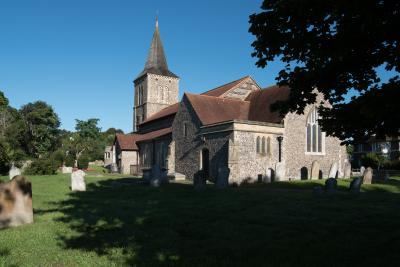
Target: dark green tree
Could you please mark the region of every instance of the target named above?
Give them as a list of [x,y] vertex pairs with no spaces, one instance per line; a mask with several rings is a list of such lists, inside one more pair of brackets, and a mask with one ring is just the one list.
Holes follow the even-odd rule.
[[[250,32],[257,38],[252,44],[254,49],[253,56],[257,58],[256,66],[264,68],[272,61],[279,59],[285,64],[276,79],[279,85],[291,87],[290,96],[287,101],[274,103],[273,109],[282,113],[293,112],[302,113],[306,105],[315,103],[317,94],[314,90],[316,88],[332,106],[331,108],[320,107],[321,123],[327,134],[336,136],[349,143],[356,140],[361,140],[374,134],[378,137],[399,135],[400,126],[400,106],[397,102],[400,98],[400,81],[398,75],[400,71],[400,36],[399,32],[400,18],[400,1],[380,0],[326,0],[322,1],[312,0],[265,0],[261,7],[263,11],[250,16]],[[377,68],[383,68],[392,74],[387,81],[382,81],[377,72]],[[352,96],[350,99],[346,99],[350,91]]]
[[52,107],[46,103],[42,101],[38,101],[36,102],[27,104],[21,107],[20,112],[26,126],[27,131],[25,136],[25,140],[26,148],[30,155],[32,155],[36,157],[40,157],[45,155],[52,151],[54,151],[56,146],[59,131],[60,121],[58,115],[54,111]]

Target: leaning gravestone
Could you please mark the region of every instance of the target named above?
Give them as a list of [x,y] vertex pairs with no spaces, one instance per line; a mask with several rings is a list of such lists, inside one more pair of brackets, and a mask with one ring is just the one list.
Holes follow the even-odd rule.
[[16,176],[10,181],[6,183],[0,183],[0,229],[6,227],[17,226],[33,222],[32,194],[31,183],[22,176]]
[[225,167],[220,167],[218,168],[218,172],[216,184],[216,187],[222,189],[228,187],[229,183],[229,178],[230,170],[228,167],[224,166]]
[[351,165],[350,163],[346,163],[345,165],[344,176],[345,179],[349,179],[351,176]]
[[71,177],[71,190],[74,191],[86,191],[86,186],[84,178],[86,174],[85,173],[85,172],[81,170],[76,170],[78,171],[72,172]]
[[276,162],[275,169],[275,180],[278,181],[284,181],[285,179],[285,164],[282,162],[278,162],[277,164]]
[[206,187],[206,180],[204,176],[202,171],[200,170],[194,174],[194,181],[193,179],[194,189],[197,191],[201,191],[205,189]]
[[334,194],[336,192],[337,184],[337,180],[333,178],[328,178],[325,182],[325,189],[326,193],[330,194]]
[[361,188],[362,180],[360,177],[356,177],[358,178],[353,179],[350,184],[349,191],[350,193],[354,193],[355,194],[359,193]]
[[368,167],[365,171],[363,177],[363,184],[371,184],[372,182],[373,171],[371,167]]
[[360,168],[360,175],[364,175],[365,169],[364,165],[363,167],[362,165]]
[[336,177],[338,170],[337,162],[334,162],[331,166],[329,172],[328,178],[336,178]]
[[311,179],[313,180],[315,180],[319,179],[319,171],[320,169],[319,162],[315,160],[315,161],[312,162],[311,175]]
[[16,176],[21,175],[21,170],[13,165],[15,164],[13,162],[12,166],[9,171],[9,177],[10,181],[12,179]]

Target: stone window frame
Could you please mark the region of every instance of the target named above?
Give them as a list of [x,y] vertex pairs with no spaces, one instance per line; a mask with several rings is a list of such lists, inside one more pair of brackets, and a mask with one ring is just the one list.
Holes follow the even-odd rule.
[[256,139],[256,152],[257,154],[261,154],[261,140],[260,136],[257,136]]
[[256,154],[259,155],[266,156],[264,155],[271,156],[271,136],[269,135],[262,135],[256,137]]
[[[326,133],[321,131],[318,121],[319,116],[317,107],[313,106],[308,113],[306,118],[305,133],[305,155],[325,155],[326,153],[325,149],[326,137]],[[321,146],[321,150],[319,152],[319,146]]]

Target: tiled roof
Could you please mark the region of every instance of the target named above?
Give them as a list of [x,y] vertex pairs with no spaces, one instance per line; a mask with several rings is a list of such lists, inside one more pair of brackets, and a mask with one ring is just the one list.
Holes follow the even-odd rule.
[[137,139],[136,142],[139,142],[151,140],[156,138],[161,137],[168,134],[172,133],[172,127],[167,127],[169,128],[165,128],[149,132],[145,134],[140,134]]
[[123,150],[138,150],[138,148],[135,141],[137,140],[138,136],[137,134],[121,134],[117,133],[116,136],[116,140],[118,143],[122,151]]
[[179,102],[178,102],[167,107],[152,115],[142,122],[140,125],[156,120],[162,118],[172,115],[176,114],[178,110],[179,104]]
[[249,106],[250,102],[209,96],[207,95],[198,95],[186,93],[185,94],[203,125],[213,124],[216,123],[236,119],[241,120],[245,120],[248,118]]
[[223,85],[210,90],[203,93],[200,95],[205,95],[217,97],[221,96],[223,94],[229,90],[240,84],[241,82],[250,77],[251,76],[246,76],[244,77],[239,79]]
[[278,112],[272,112],[270,109],[271,105],[277,101],[282,100],[286,100],[289,96],[290,91],[289,87],[272,86],[261,90],[253,91],[246,100],[250,101],[250,105],[249,114],[248,120],[254,121],[276,123],[280,123],[284,117]]

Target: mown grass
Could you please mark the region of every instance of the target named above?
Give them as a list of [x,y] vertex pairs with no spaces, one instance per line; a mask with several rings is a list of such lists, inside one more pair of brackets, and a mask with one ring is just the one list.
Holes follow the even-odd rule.
[[313,196],[312,187],[325,181],[305,181],[250,185],[218,191],[210,185],[204,192],[197,192],[187,183],[174,183],[158,188],[152,188],[138,184],[115,186],[116,176],[87,176],[88,192],[71,193],[69,189],[70,175],[28,177],[33,182],[34,224],[0,231],[0,266],[228,266],[396,266],[400,259],[398,251],[400,244],[400,179],[393,179],[384,184],[365,185],[361,194],[352,196],[346,192],[350,181],[339,180],[339,193],[333,196]]

